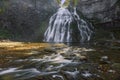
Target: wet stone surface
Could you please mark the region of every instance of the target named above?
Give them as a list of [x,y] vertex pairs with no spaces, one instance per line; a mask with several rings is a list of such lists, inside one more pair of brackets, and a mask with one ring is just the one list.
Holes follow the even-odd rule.
[[103,45],[104,47],[98,45],[94,45],[92,48],[88,48],[77,46],[68,46],[64,44],[57,44],[37,43],[33,43],[13,42],[6,42],[8,43],[1,42],[0,47],[0,80],[119,80],[120,78],[119,73],[120,75],[120,53],[119,55],[120,51],[117,49],[113,49],[106,47]]

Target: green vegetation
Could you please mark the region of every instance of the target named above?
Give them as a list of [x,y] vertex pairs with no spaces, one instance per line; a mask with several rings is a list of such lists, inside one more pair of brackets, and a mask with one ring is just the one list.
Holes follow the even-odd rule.
[[[72,6],[76,6],[78,2],[78,0],[66,0],[64,4],[63,3],[62,7],[68,7],[70,4],[71,3],[74,5]],[[57,0],[57,3],[60,4],[61,4],[61,0]]]
[[12,37],[12,35],[8,30],[2,29],[0,31],[0,39],[7,39],[11,37]]
[[60,0],[56,0],[58,4],[60,4]]
[[9,7],[9,2],[8,1],[10,0],[1,0],[0,3],[0,14],[4,12],[5,12],[6,8]]
[[78,0],[71,0],[73,1],[73,5],[76,6],[77,6]]

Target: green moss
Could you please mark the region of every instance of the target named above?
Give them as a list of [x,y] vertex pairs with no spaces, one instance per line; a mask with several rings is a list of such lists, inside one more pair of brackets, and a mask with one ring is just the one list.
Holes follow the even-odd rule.
[[12,35],[8,30],[1,29],[0,32],[0,39],[7,39],[13,36]]
[[0,14],[5,12],[10,6],[10,1],[8,0],[0,0]]
[[4,12],[3,11],[2,7],[1,9],[0,7],[0,13]]
[[73,6],[77,6],[78,2],[78,0],[72,0]]

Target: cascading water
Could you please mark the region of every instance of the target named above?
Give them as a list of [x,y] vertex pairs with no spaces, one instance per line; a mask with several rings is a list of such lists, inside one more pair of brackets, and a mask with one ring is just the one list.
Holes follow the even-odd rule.
[[44,35],[44,41],[47,42],[80,42],[89,41],[93,32],[91,29],[92,26],[88,23],[79,17],[78,13],[77,15],[76,7],[72,8],[74,9],[70,11],[64,4],[66,0],[61,0],[60,6],[61,4],[61,6],[55,14],[50,18],[49,25]]

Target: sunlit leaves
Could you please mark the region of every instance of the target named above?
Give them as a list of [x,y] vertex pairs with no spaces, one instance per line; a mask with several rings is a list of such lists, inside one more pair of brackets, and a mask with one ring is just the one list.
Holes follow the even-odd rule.
[[[67,7],[72,4],[73,6],[73,7],[77,5],[78,1],[79,0],[65,0],[65,2],[63,3],[64,4],[59,6],[66,7]],[[58,4],[61,4],[62,2],[62,0],[56,0]]]

